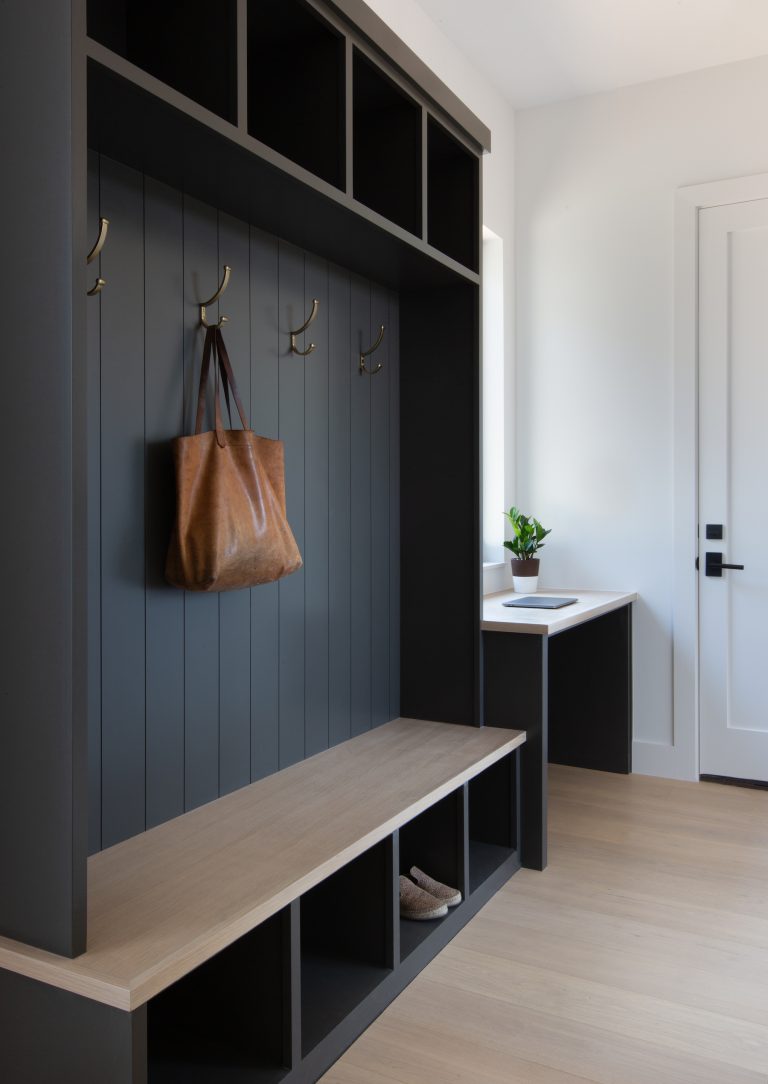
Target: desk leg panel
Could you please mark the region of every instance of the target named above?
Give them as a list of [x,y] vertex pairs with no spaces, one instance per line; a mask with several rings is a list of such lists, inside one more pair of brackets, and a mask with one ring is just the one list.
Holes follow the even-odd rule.
[[520,834],[521,862],[524,867],[543,870],[547,863],[548,672],[548,637],[530,634],[484,632],[483,637],[485,688],[485,725],[526,730],[527,738],[520,750]]
[[631,606],[625,606],[551,637],[549,643],[549,762],[583,768],[620,773],[631,773],[632,719],[632,641]]
[[145,1005],[134,1012],[126,1012],[5,970],[0,970],[0,1080],[15,1084],[147,1084],[147,1014]]

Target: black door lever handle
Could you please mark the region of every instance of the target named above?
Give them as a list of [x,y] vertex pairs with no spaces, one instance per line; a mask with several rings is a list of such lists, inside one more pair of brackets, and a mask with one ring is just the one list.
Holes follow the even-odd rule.
[[715,577],[722,578],[722,569],[739,570],[744,570],[744,564],[723,563],[723,554],[720,552],[706,552],[705,557],[705,575],[709,577]]

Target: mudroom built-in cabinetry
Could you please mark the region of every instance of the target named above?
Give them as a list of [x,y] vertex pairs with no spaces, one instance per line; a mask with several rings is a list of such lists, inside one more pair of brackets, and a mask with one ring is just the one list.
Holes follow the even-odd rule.
[[[481,167],[491,134],[361,0],[232,0],[216,5],[138,0],[11,1],[2,6],[3,287],[6,310],[6,414],[0,482],[6,525],[0,549],[8,580],[0,674],[3,702],[0,777],[0,1077],[11,1082],[312,1081],[519,867],[519,731],[482,727],[480,640],[479,414]],[[175,511],[171,439],[193,431],[204,332],[202,316],[220,324],[253,430],[284,442],[288,517],[304,567],[276,583],[222,593],[182,591],[167,584],[163,569]],[[416,863],[462,891],[462,902],[439,922],[417,923],[398,916],[398,877]]]

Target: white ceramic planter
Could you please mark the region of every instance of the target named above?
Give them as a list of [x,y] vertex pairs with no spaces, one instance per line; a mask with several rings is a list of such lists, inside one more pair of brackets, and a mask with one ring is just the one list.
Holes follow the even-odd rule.
[[537,592],[538,576],[517,576],[513,575],[514,592],[522,594],[532,594]]
[[530,558],[522,560],[512,558],[511,563],[515,593],[530,594],[536,593],[538,584],[540,562],[538,558]]

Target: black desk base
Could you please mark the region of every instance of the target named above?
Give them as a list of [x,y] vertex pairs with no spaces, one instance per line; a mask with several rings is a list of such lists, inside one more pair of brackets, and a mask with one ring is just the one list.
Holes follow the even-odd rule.
[[521,858],[523,867],[541,870],[547,865],[547,762],[627,774],[631,769],[632,715],[632,646],[631,605],[627,605],[551,636],[516,632],[483,632],[485,712],[485,725],[525,729],[528,738],[521,750]]

